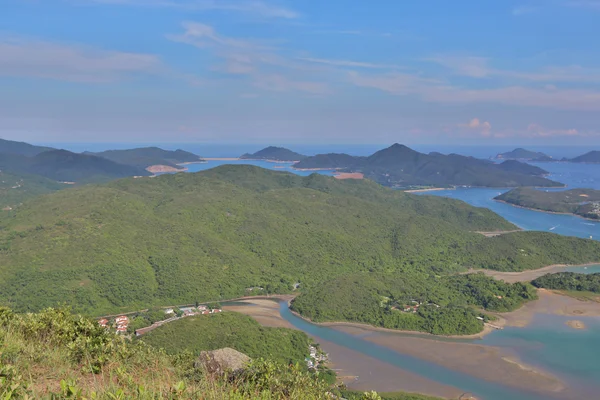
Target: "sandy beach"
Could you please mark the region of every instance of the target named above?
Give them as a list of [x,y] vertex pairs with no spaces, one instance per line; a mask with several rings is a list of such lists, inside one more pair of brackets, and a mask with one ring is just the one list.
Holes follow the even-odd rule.
[[360,173],[337,173],[333,176],[337,179],[342,179],[340,180],[347,179],[364,179],[364,174]]
[[414,193],[427,192],[436,191],[449,190],[453,190],[453,188],[428,188],[426,189],[420,189],[408,190],[404,190],[405,193]]
[[521,229],[515,229],[517,230],[501,231],[477,231],[474,233],[478,233],[483,235],[487,237],[493,237],[511,233],[520,232],[523,230]]

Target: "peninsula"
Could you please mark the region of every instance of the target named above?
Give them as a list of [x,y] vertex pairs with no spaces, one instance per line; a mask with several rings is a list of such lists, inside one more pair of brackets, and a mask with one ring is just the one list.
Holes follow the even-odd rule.
[[496,200],[517,206],[541,211],[557,213],[573,214],[587,219],[600,220],[600,190],[588,189],[575,189],[564,191],[548,191],[538,190],[531,188],[516,188],[494,198]]

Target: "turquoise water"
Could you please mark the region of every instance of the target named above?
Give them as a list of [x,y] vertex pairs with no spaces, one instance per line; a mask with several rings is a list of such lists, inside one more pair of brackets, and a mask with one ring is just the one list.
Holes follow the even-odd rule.
[[538,400],[548,399],[552,397],[544,396],[529,392],[521,391],[478,379],[468,375],[410,356],[402,354],[352,335],[323,326],[314,325],[292,314],[285,302],[280,302],[280,315],[296,328],[303,331],[319,340],[325,340],[366,355],[389,364],[423,376],[435,381],[471,392],[476,395],[487,400]]

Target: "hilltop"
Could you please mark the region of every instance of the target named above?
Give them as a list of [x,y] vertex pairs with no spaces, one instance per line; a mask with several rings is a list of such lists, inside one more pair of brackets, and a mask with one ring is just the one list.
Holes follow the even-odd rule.
[[389,189],[367,180],[341,180],[316,174],[305,177],[245,165],[221,167],[193,174],[163,175],[155,178],[123,179],[100,185],[87,185],[33,199],[0,220],[0,302],[18,310],[30,311],[65,302],[82,311],[95,314],[141,309],[151,306],[235,298],[248,293],[247,288],[262,287],[264,293],[290,293],[296,281],[307,287],[350,273],[430,271],[445,275],[471,267],[504,270],[532,269],[555,263],[575,264],[600,260],[600,244],[593,241],[529,232],[487,238],[475,231],[509,231],[517,228],[489,210],[470,206],[463,202],[444,198],[417,196]]
[[496,166],[501,169],[505,171],[535,176],[544,176],[550,173],[549,172],[539,167],[525,163],[514,160],[507,160]]
[[61,181],[81,183],[105,181],[113,179],[134,176],[146,176],[150,174],[143,169],[127,165],[119,164],[103,158],[91,155],[75,153],[65,150],[50,150],[31,157],[15,154],[0,153],[0,169],[7,172],[33,174],[57,181]]
[[437,186],[441,187],[461,185],[468,186],[499,187],[531,186],[548,187],[559,187],[564,185],[542,177],[545,171],[521,163],[497,164],[487,161],[455,154],[445,155],[438,153],[423,154],[398,143],[366,157],[356,157],[344,154],[331,154],[308,157],[293,166],[294,168],[303,169],[336,168],[349,172],[361,172],[368,178],[387,186],[402,187],[419,186]]
[[157,147],[146,147],[144,148],[139,148],[123,150],[111,150],[95,153],[87,152],[83,154],[93,155],[107,159],[117,163],[123,164],[145,169],[155,166],[166,166],[178,170],[184,170],[179,164],[184,163],[202,161],[201,157],[192,153],[179,149],[174,151],[164,150]]
[[501,153],[496,155],[496,159],[507,160],[515,160],[538,161],[554,161],[554,159],[546,154],[541,152],[536,152],[532,151],[522,148],[517,148],[509,152]]
[[600,151],[591,151],[580,156],[573,158],[569,160],[568,161],[576,163],[600,163]]
[[32,145],[24,142],[10,141],[11,140],[0,139],[0,153],[19,155],[31,157],[46,151],[56,150],[49,147]]
[[575,189],[563,191],[553,191],[549,192],[527,188],[516,188],[496,197],[494,199],[518,206],[545,211],[561,213],[568,213],[591,219],[600,219],[600,191],[592,189]]
[[239,157],[242,159],[269,160],[274,161],[285,161],[287,162],[298,161],[306,158],[306,156],[292,151],[288,149],[281,147],[270,146],[252,154],[246,153]]

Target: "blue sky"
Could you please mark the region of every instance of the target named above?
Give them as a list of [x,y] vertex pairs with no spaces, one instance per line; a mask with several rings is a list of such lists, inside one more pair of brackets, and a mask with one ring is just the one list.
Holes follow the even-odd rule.
[[600,0],[419,0],[292,0],[0,0],[0,138],[38,142],[197,142],[294,144],[308,142],[324,143],[491,144],[600,144]]

